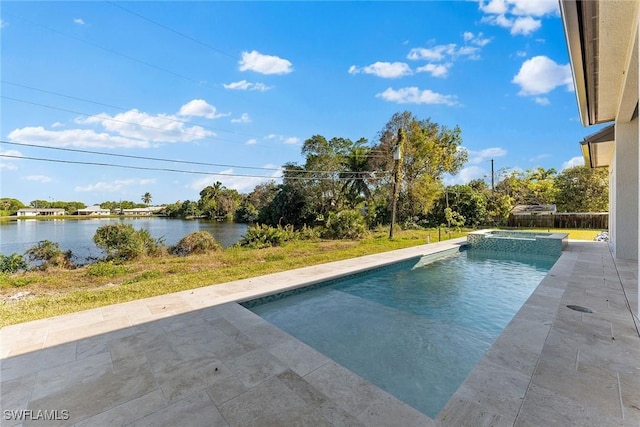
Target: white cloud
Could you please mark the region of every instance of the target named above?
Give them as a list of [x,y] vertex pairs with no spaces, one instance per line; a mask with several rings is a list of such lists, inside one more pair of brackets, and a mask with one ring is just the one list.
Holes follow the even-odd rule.
[[282,139],[285,144],[287,144],[291,145],[300,143],[300,138],[296,137],[286,137]]
[[535,156],[528,159],[531,162],[536,162],[543,159],[547,158],[551,158],[553,156],[550,154],[542,154]]
[[559,11],[558,2],[555,0],[506,0],[512,7],[511,12],[515,15],[530,15],[535,16],[558,15]]
[[527,54],[526,51],[517,51],[516,54],[516,56],[520,57],[524,57],[528,55]]
[[512,83],[518,84],[521,88],[519,95],[538,95],[548,93],[559,86],[564,86],[569,90],[573,90],[573,83],[570,64],[560,65],[545,56],[536,56],[525,61],[522,65],[517,75],[513,78]]
[[242,57],[239,63],[240,67],[239,68],[240,71],[254,71],[263,74],[287,74],[293,71],[292,63],[289,61],[276,56],[262,54],[254,50],[250,52],[242,52]]
[[486,46],[487,44],[491,42],[491,39],[483,36],[485,35],[481,32],[476,35],[471,32],[466,31],[463,35],[463,38],[465,42],[473,44],[477,46],[482,47]]
[[484,13],[493,14],[503,14],[507,12],[508,8],[505,0],[491,0],[485,4],[485,1],[481,0],[479,2],[479,7]]
[[479,9],[486,14],[481,20],[483,22],[509,29],[512,35],[528,35],[538,30],[541,26],[541,20],[535,18],[540,18],[552,15],[559,15],[558,1],[554,0],[489,0],[488,2],[484,0],[479,0]]
[[11,163],[0,162],[0,169],[13,170],[17,170],[18,168],[15,164]]
[[450,68],[452,65],[451,63],[443,64],[436,64],[430,63],[424,66],[423,66],[416,69],[417,72],[426,72],[430,73],[432,77],[446,77]]
[[5,161],[0,162],[0,169],[12,170],[16,170],[19,168],[13,163],[10,161],[19,160],[14,158],[23,156],[21,152],[17,150],[4,150],[0,149],[0,155],[13,156],[10,158],[4,158],[0,157],[0,159],[7,159],[5,163]]
[[269,140],[276,140],[281,142],[285,144],[292,145],[297,144],[301,142],[301,139],[297,137],[291,136],[292,137],[287,137],[283,135],[271,134],[268,135],[264,137],[264,139]]
[[470,166],[464,168],[460,170],[458,174],[454,176],[445,176],[444,181],[445,185],[465,184],[475,179],[484,179],[484,177],[489,176],[490,178],[490,172],[481,167],[477,166]]
[[85,24],[84,20],[80,18],[77,18],[73,20],[73,22],[79,25],[83,25]]
[[34,181],[42,183],[47,183],[52,181],[52,178],[42,175],[28,175],[30,176],[25,176],[23,179],[31,181]]
[[59,122],[54,122],[51,126],[52,128],[63,127],[64,125],[63,123]]
[[254,138],[250,139],[244,144],[249,145],[253,145],[257,144],[257,140]]
[[184,116],[192,116],[203,117],[213,119],[225,116],[225,114],[216,114],[216,107],[207,103],[204,99],[194,99],[186,104],[182,105],[180,109],[178,114]]
[[122,191],[126,187],[134,185],[147,185],[151,183],[155,183],[155,179],[122,179],[109,182],[100,181],[94,184],[89,184],[85,186],[77,186],[73,189],[78,192],[113,192]]
[[[240,192],[248,192],[254,189],[259,184],[282,177],[282,169],[277,166],[270,164],[263,166],[267,168],[279,169],[263,177],[257,176],[233,176],[235,172],[232,168],[221,171],[219,174],[214,174],[199,178],[193,181],[189,184],[190,188],[198,191],[214,182],[219,181],[227,188],[234,189]],[[244,173],[239,173],[237,174],[241,175]]]
[[273,88],[262,83],[252,83],[245,80],[241,80],[241,81],[229,83],[230,84],[223,84],[223,88],[231,90],[246,90],[255,91],[255,90],[263,92]]
[[469,46],[464,46],[458,47],[458,45],[454,43],[448,43],[450,44],[439,45],[429,48],[419,47],[421,48],[412,48],[407,55],[407,59],[414,60],[442,61],[446,59],[456,59],[462,57],[467,57],[470,59],[477,59],[480,49],[479,47]]
[[240,118],[232,119],[231,122],[234,123],[249,123],[252,121],[247,113],[243,113]]
[[112,148],[120,147],[127,148],[137,147],[142,148],[146,148],[150,146],[149,142],[145,140],[127,138],[111,135],[107,133],[97,133],[92,130],[78,129],[74,129],[58,131],[47,130],[42,127],[27,127],[16,129],[8,134],[8,139],[12,141],[59,147],[89,147]]
[[562,170],[577,166],[581,166],[584,165],[584,158],[581,156],[577,156],[572,158],[567,161],[563,162],[561,169]]
[[416,87],[407,87],[396,90],[392,88],[388,88],[384,92],[376,94],[376,97],[379,97],[389,102],[393,102],[401,104],[442,104],[451,106],[459,104],[458,103],[455,96],[439,94],[427,89],[425,90],[421,90]]
[[541,27],[541,21],[528,16],[525,17],[519,17],[514,21],[510,31],[511,35],[519,35],[517,34],[527,35],[537,30]]
[[144,141],[148,144],[148,141],[173,143],[174,142],[189,142],[202,139],[214,135],[214,133],[199,126],[187,126],[185,122],[178,119],[176,116],[164,114],[152,115],[134,109],[126,112],[111,116],[105,113],[83,119],[76,119],[76,123],[87,124],[99,124],[108,131],[116,133],[123,137],[138,139]]
[[507,151],[500,147],[493,147],[485,149],[479,151],[467,150],[468,154],[468,159],[469,163],[474,164],[478,164],[489,160],[498,157],[502,157],[506,155]]
[[544,106],[550,105],[550,100],[546,97],[535,97],[534,100],[537,104]]
[[376,62],[372,64],[361,68],[355,66],[351,66],[348,71],[351,74],[356,74],[360,73],[371,74],[384,78],[397,78],[412,74],[411,68],[406,63],[400,62]]

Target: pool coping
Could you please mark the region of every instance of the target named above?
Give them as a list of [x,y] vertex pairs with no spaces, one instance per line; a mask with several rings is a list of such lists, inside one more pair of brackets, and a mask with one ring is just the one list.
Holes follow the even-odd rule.
[[[623,298],[637,299],[637,262],[613,259],[605,243],[571,241],[569,246],[434,421],[361,379],[357,380],[358,388],[347,392],[365,400],[369,396],[369,407],[362,403],[353,415],[361,425],[380,425],[381,421],[402,417],[410,425],[452,426],[457,425],[635,425],[640,416],[640,386],[640,369],[633,364],[640,359],[640,336]],[[4,369],[15,364],[29,381],[34,381],[39,368],[29,361],[86,340],[122,333],[126,328],[175,328],[183,315],[206,313],[222,316],[246,334],[254,333],[256,328],[270,336],[287,336],[285,342],[318,359],[317,353],[240,306],[237,302],[279,292],[458,247],[464,244],[465,238],[424,245],[221,284],[5,327],[0,330],[1,355]],[[360,378],[331,361],[322,367],[304,376],[306,387],[322,391],[334,405],[341,405],[347,385],[334,382],[346,378]],[[596,307],[595,316],[566,309],[567,303]],[[80,362],[75,352],[65,365],[72,369]],[[279,361],[286,364],[292,354],[282,354]],[[263,348],[272,353],[274,344],[266,341]],[[166,416],[165,408],[147,416]],[[610,395],[613,388],[618,390],[614,406]],[[258,341],[266,339],[258,335],[252,338]],[[599,332],[594,339],[593,328]]]

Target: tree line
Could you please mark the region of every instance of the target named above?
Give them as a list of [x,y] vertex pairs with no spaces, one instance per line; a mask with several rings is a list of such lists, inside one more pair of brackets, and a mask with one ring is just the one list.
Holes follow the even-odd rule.
[[283,167],[282,185],[272,181],[258,185],[248,194],[241,194],[217,182],[201,191],[199,200],[177,202],[167,207],[165,212],[170,216],[182,217],[199,216],[275,226],[291,225],[297,227],[326,224],[331,215],[346,211],[355,211],[369,228],[390,223],[392,201],[396,199],[398,223],[405,227],[432,227],[444,224],[471,227],[505,224],[513,207],[522,204],[555,204],[559,212],[596,212],[608,210],[608,170],[578,166],[558,172],[554,169],[537,168],[526,171],[503,169],[496,175],[493,189],[484,180],[478,179],[462,185],[443,185],[445,174],[456,175],[467,161],[467,152],[462,147],[461,130],[457,127],[452,129],[433,122],[429,119],[420,120],[408,111],[394,115],[378,134],[374,144],[363,138],[354,141],[340,137],[327,138],[321,135],[315,135],[304,141],[301,151],[305,163],[286,163]]
[[[391,206],[395,203],[397,223],[405,227],[421,227],[449,225],[473,227],[504,224],[514,206],[521,204],[556,204],[559,212],[591,212],[608,210],[608,170],[578,166],[558,172],[553,169],[538,168],[526,171],[503,169],[496,175],[493,189],[483,180],[477,179],[467,184],[446,186],[443,181],[445,176],[458,174],[468,160],[467,151],[463,147],[460,127],[449,128],[405,111],[393,115],[379,132],[374,143],[362,138],[355,141],[341,137],[328,138],[316,134],[304,141],[301,151],[305,163],[290,162],[283,165],[282,184],[272,181],[257,185],[250,193],[246,194],[227,188],[220,182],[215,182],[200,191],[198,200],[179,201],[167,205],[161,213],[169,217],[184,218],[203,218],[278,226],[290,225],[296,228],[326,224],[332,216],[349,210],[352,219],[357,217],[369,228],[391,223]],[[105,202],[99,206],[112,210],[142,207],[151,203],[150,192],[142,196],[143,205],[129,201]],[[30,202],[31,207],[63,207],[71,214],[85,205],[78,202],[48,202],[39,200]],[[0,210],[11,211],[23,207],[17,199],[0,199]]]

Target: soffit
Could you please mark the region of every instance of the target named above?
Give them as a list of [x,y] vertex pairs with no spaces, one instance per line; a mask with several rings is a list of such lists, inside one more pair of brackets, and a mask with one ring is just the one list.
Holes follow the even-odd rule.
[[585,137],[581,144],[582,151],[585,162],[585,164],[592,168],[605,167],[609,167],[612,160],[615,148],[615,125],[610,125],[597,132]]
[[582,122],[585,126],[609,122],[615,120],[621,103],[626,76],[625,72],[630,63],[636,37],[639,0],[603,0],[599,1],[561,0],[560,5],[578,102]]
[[597,32],[598,48],[594,59],[597,65],[596,108],[595,123],[602,123],[616,119],[621,100],[626,68],[634,39],[638,1],[616,1],[610,0],[598,2],[598,28]]

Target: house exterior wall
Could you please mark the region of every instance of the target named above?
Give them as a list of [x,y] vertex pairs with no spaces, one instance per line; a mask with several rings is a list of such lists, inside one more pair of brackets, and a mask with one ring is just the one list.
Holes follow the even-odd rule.
[[615,258],[638,260],[638,234],[639,212],[638,208],[639,190],[639,177],[638,170],[639,166],[638,133],[638,118],[630,122],[616,122],[616,142],[613,162],[611,166],[610,199],[611,212],[610,219],[610,245]]

